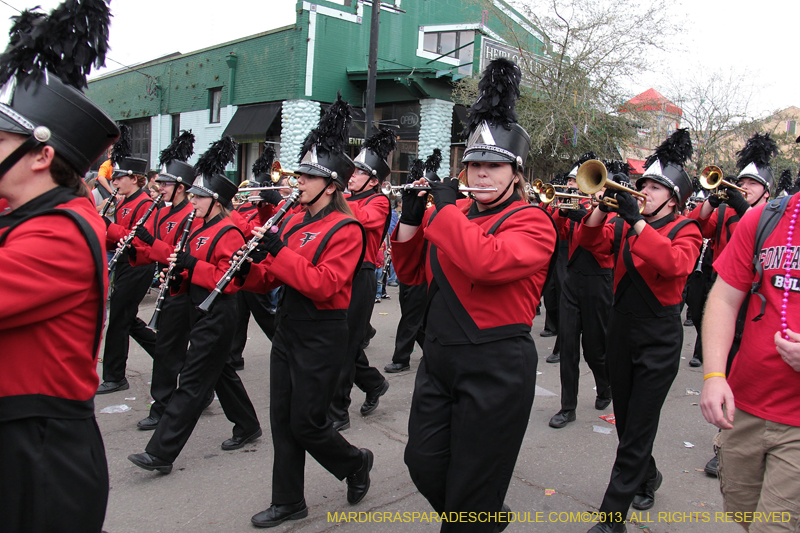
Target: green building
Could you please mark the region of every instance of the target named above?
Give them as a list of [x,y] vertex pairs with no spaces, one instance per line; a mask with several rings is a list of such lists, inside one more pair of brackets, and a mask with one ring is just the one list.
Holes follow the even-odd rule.
[[[295,24],[188,53],[175,53],[93,79],[85,94],[117,120],[132,126],[135,156],[147,158],[156,169],[159,153],[181,129],[191,129],[196,137],[195,158],[224,134],[232,135],[241,145],[237,162],[228,167],[229,175],[235,182],[252,177],[250,168],[266,141],[275,144],[283,168],[295,168],[303,139],[317,123],[322,109],[336,98],[337,91],[354,107],[354,122],[350,132],[352,156],[357,153],[364,136],[367,74],[372,2],[359,0],[319,0],[315,3],[297,0]],[[391,0],[381,3],[375,121],[398,128],[399,147],[392,156],[393,181],[401,179],[415,157],[426,158],[436,147],[443,151],[442,175],[457,175],[464,144],[460,134],[467,109],[452,102],[452,82],[466,76],[479,76],[487,62],[498,56],[520,58],[520,50],[505,42],[510,28],[527,39],[526,53],[546,58],[548,39],[503,0],[486,0],[487,4],[461,0]]]

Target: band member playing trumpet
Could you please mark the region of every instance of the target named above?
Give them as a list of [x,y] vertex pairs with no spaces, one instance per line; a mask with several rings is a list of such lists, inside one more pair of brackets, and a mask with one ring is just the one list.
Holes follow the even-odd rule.
[[350,106],[339,96],[304,142],[299,168],[298,188],[303,209],[285,219],[279,232],[267,232],[252,257],[255,264],[241,271],[245,278],[242,289],[264,292],[279,285],[284,285],[270,357],[270,417],[274,453],[271,506],[250,518],[256,527],[272,527],[289,520],[301,519],[309,515],[304,495],[304,471],[306,451],[339,480],[347,479],[347,502],[355,505],[365,497],[369,488],[373,454],[370,450],[356,448],[335,430],[327,414],[347,352],[348,340],[347,312],[354,277],[360,269],[364,256],[364,230],[354,218],[342,193],[355,168],[352,160],[344,153],[350,122]]
[[[691,156],[692,148],[688,130],[680,129],[665,141],[646,162],[646,169],[635,185],[646,200],[643,212],[634,196],[624,190],[606,189],[604,200],[616,200],[618,214],[623,220],[623,238],[616,263],[614,283],[614,301],[608,327],[606,352],[619,444],[610,481],[600,508],[602,520],[591,529],[592,533],[624,532],[628,508],[649,509],[654,505],[654,493],[663,481],[652,454],[661,408],[678,371],[683,338],[683,329],[680,317],[683,288],[696,263],[702,238],[696,223],[679,215],[678,211],[693,191],[691,182],[682,165]],[[577,231],[579,245],[593,252],[607,255],[612,253],[615,224],[606,222],[609,207],[604,203],[587,216]]]
[[[530,145],[529,135],[516,121],[514,107],[519,93],[520,69],[504,57],[490,62],[479,85],[481,94],[470,111],[470,134],[463,160],[469,187],[486,188],[488,192],[472,191],[471,198],[459,200],[458,180],[428,181],[435,206],[425,211],[425,192],[404,190],[402,214],[392,240],[392,256],[399,281],[411,285],[427,282],[429,292],[423,356],[416,377],[409,422],[409,437],[404,456],[413,482],[437,512],[500,512],[532,408],[536,376],[537,354],[530,330],[557,240],[555,226],[544,211],[528,204],[522,170]],[[471,524],[442,524],[442,530],[494,531],[498,523],[486,522]]]

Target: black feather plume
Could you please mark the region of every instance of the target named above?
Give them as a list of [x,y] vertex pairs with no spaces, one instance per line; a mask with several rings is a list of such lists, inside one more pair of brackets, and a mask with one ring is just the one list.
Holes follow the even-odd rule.
[[788,191],[786,191],[790,194],[794,194],[798,192],[800,192],[800,177],[798,177],[793,184],[792,188]]
[[603,162],[606,167],[608,172],[610,175],[623,174],[629,176],[631,168],[629,164],[620,160],[604,160]]
[[566,185],[566,178],[567,174],[565,173],[556,173],[553,177],[550,183],[554,185]]
[[252,171],[254,176],[259,176],[271,173],[276,154],[274,148],[269,144],[265,144],[264,149],[262,153],[252,166]]
[[301,150],[300,161],[315,144],[318,150],[330,152],[343,152],[348,142],[350,125],[352,121],[351,112],[351,107],[348,102],[343,101],[339,92],[335,101],[321,118],[318,127],[312,130],[305,139]]
[[68,84],[80,90],[87,86],[86,77],[90,73],[92,65],[103,66],[108,48],[108,36],[110,13],[106,0],[67,0],[52,10],[49,16],[31,11],[25,11],[13,18],[14,22],[11,29],[9,45],[0,57],[0,83],[4,83],[14,75],[36,81],[47,73],[56,76]]
[[194,147],[195,137],[191,130],[183,130],[179,136],[172,140],[171,144],[160,152],[160,165],[162,166],[174,161],[186,162],[194,153]]
[[214,142],[204,154],[199,159],[195,165],[195,171],[199,174],[205,176],[211,176],[217,174],[223,174],[226,167],[229,163],[233,161],[237,153],[238,145],[231,136],[225,136],[219,140]]
[[521,71],[516,64],[505,58],[498,58],[489,63],[478,86],[480,94],[474,104],[470,107],[465,130],[467,134],[479,127],[483,121],[509,128],[511,124],[517,122],[517,115],[515,110],[516,102],[520,95],[519,85],[521,80]]
[[585,153],[577,160],[576,165],[580,166],[581,165],[586,162],[590,160],[597,159],[597,158],[594,152],[590,151]]
[[658,159],[663,168],[669,163],[682,167],[687,160],[691,159],[693,152],[693,148],[691,142],[691,137],[688,128],[676,129],[673,134],[657,147],[652,155],[648,157],[645,164],[646,169]]
[[396,149],[397,143],[396,135],[390,128],[380,128],[378,132],[374,134],[363,142],[363,148],[371,151],[384,160],[386,160],[389,154]]
[[420,179],[423,177],[425,170],[425,166],[424,162],[420,159],[415,159],[413,162],[408,176],[407,183],[411,183]]
[[695,194],[699,194],[703,189],[703,188],[699,179],[696,175],[692,179],[692,187],[693,191]]
[[441,149],[435,148],[430,156],[426,159],[425,164],[425,172],[438,172],[442,161]]
[[132,135],[130,127],[121,123],[116,123],[120,131],[120,136],[116,143],[112,146],[112,154],[111,158],[112,164],[119,164],[124,159],[132,155]]
[[737,158],[737,165],[740,171],[753,162],[759,168],[769,167],[770,161],[772,157],[778,154],[778,147],[776,141],[770,138],[768,133],[766,134],[755,133],[746,143],[742,150],[736,152]]
[[787,191],[792,188],[792,173],[789,168],[785,168],[782,172],[779,179],[776,191],[776,194],[778,194],[782,191]]

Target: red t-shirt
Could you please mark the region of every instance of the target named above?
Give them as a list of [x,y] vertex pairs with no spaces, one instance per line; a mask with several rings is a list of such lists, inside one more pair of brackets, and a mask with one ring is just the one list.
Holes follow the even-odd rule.
[[[774,422],[800,427],[800,372],[796,372],[778,355],[774,342],[774,335],[780,328],[780,314],[785,270],[783,263],[791,257],[792,274],[794,290],[790,291],[787,314],[787,326],[794,331],[800,331],[800,264],[800,235],[795,236],[792,243],[793,253],[780,257],[787,243],[787,233],[791,215],[800,200],[800,195],[794,195],[777,227],[765,241],[759,256],[764,269],[760,292],[766,299],[766,311],[760,321],[754,323],[751,319],[760,312],[761,300],[755,295],[750,298],[741,346],[734,360],[728,381],[735,396],[736,406],[751,414]],[[741,220],[733,237],[714,264],[719,276],[727,283],[740,291],[749,291],[755,276],[751,265],[757,225],[764,206],[749,210]]]

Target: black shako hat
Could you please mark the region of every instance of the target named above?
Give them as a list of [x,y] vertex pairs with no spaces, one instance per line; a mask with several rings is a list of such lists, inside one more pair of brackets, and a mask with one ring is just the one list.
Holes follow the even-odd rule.
[[651,179],[663,185],[672,190],[680,205],[683,205],[693,192],[692,181],[682,166],[691,158],[693,151],[690,134],[687,128],[677,130],[660,145],[655,149],[653,154],[647,158],[643,175],[636,181],[637,190],[642,188],[644,179]]
[[481,94],[470,108],[466,128],[468,136],[462,164],[474,161],[499,162],[510,163],[520,169],[524,166],[530,147],[530,138],[527,132],[517,123],[516,102],[520,95],[519,86],[521,79],[521,71],[517,65],[505,58],[498,58],[489,63],[478,86]]
[[25,136],[27,140],[0,164],[0,177],[25,154],[41,145],[49,145],[81,175],[85,174],[93,164],[120,135],[113,120],[80,92],[87,87],[86,79],[92,65],[103,66],[107,47],[110,12],[105,0],[68,0],[52,10],[49,16],[39,12],[27,10],[14,17],[8,46],[0,57],[0,130]]
[[215,141],[199,159],[194,168],[197,175],[192,186],[187,192],[202,197],[210,197],[227,207],[237,192],[239,188],[224,175],[224,169],[236,156],[238,149],[237,143],[229,136],[224,136],[221,140]]
[[196,174],[193,166],[186,162],[193,155],[195,138],[191,130],[183,130],[177,137],[173,139],[170,145],[161,151],[159,160],[160,166],[159,174],[155,182],[183,184],[188,189],[193,182]]
[[355,169],[355,164],[345,152],[349,137],[348,133],[352,121],[350,105],[341,99],[341,93],[337,93],[337,99],[322,116],[317,128],[313,129],[305,139],[301,151],[297,173],[329,178],[341,185],[343,190],[346,186],[348,181]]
[[272,168],[275,160],[276,154],[273,147],[269,144],[265,143],[263,152],[252,165],[252,170],[254,178],[250,183],[254,186],[269,186],[273,185],[272,180]]
[[771,158],[779,153],[776,141],[770,138],[768,133],[765,134],[755,133],[746,143],[742,150],[736,152],[737,158],[737,166],[740,171],[736,178],[737,181],[745,177],[753,179],[760,183],[767,189],[772,186],[774,179],[770,163]]
[[353,161],[356,167],[362,170],[380,182],[388,177],[391,171],[387,161],[389,154],[396,149],[397,141],[395,133],[390,128],[380,128],[377,133],[365,140],[359,153]]
[[127,176],[140,175],[145,176],[149,165],[146,159],[131,157],[132,149],[132,136],[130,128],[126,125],[119,123],[117,125],[121,135],[112,148],[111,162],[113,166],[112,179]]

